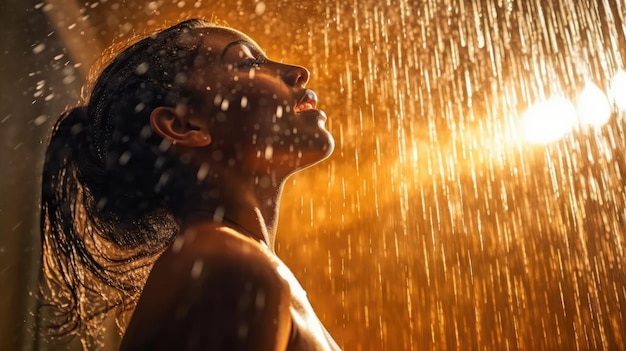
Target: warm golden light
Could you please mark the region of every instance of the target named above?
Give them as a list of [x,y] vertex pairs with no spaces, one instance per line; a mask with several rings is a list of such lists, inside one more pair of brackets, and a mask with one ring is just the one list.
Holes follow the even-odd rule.
[[611,98],[618,107],[618,108],[622,110],[626,110],[626,73],[624,70],[620,70],[611,80]]
[[576,106],[579,120],[582,125],[587,125],[595,127],[598,127],[608,122],[611,114],[611,108],[607,97],[604,93],[598,86],[591,82],[588,81],[584,89],[578,97]]
[[558,140],[575,126],[577,121],[577,114],[574,105],[568,100],[562,97],[553,97],[548,100],[540,102],[530,107],[524,115],[522,121],[522,131],[525,140],[531,143],[542,144]]
[[[46,324],[46,316],[26,309],[26,305],[38,306],[37,285],[40,255],[38,223],[41,169],[48,133],[63,106],[73,106],[92,61],[112,42],[122,44],[135,36],[190,17],[200,17],[236,28],[253,37],[272,60],[305,66],[311,72],[307,87],[318,92],[320,108],[328,114],[327,126],[335,138],[336,150],[329,159],[291,177],[285,186],[277,229],[277,253],[299,279],[318,316],[343,349],[359,351],[476,350],[626,350],[626,191],[626,146],[621,137],[626,126],[626,0],[552,1],[474,0],[469,1],[407,0],[312,1],[266,0],[41,0],[2,2],[3,28],[8,35],[2,67],[10,84],[2,85],[0,99],[8,97],[8,110],[0,115],[2,173],[0,186],[0,241],[1,301],[0,338],[3,350],[81,350],[80,345],[55,345],[33,338],[32,328]],[[118,351],[119,335],[111,317],[101,351]],[[251,108],[251,100],[240,107]]]

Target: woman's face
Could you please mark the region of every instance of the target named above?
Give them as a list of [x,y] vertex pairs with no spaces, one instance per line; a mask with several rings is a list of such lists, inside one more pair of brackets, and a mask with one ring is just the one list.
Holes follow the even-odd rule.
[[197,113],[207,117],[208,128],[211,139],[211,158],[233,158],[250,170],[272,170],[289,173],[322,160],[332,153],[334,146],[333,136],[325,129],[326,114],[317,108],[317,96],[313,91],[304,88],[309,79],[309,73],[305,68],[269,60],[258,45],[242,33],[227,28],[208,28],[202,30],[204,46],[195,63],[196,70],[191,80],[199,91],[200,101]]

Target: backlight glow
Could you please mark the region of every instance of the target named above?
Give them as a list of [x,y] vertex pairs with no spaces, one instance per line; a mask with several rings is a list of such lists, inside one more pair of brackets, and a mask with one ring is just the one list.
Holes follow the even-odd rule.
[[611,107],[607,97],[601,89],[596,85],[594,83],[588,82],[584,89],[578,97],[577,102],[577,107],[578,117],[582,125],[587,125],[597,127],[607,123],[611,115]]
[[531,143],[543,144],[558,140],[564,135],[573,129],[577,122],[577,114],[576,109],[570,101],[562,97],[553,97],[548,100],[540,102],[530,107],[524,115],[522,119],[522,131],[525,140]]

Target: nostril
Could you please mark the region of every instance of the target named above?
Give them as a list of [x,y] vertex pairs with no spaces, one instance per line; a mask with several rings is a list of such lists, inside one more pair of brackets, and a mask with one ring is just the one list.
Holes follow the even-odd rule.
[[295,86],[300,86],[304,87],[309,80],[310,73],[306,68],[298,66],[291,66],[287,71],[284,77],[285,81],[289,84]]
[[299,76],[297,80],[296,81],[296,85],[302,85],[303,87],[308,83],[310,75],[309,71],[306,68],[302,67],[298,67],[301,71]]

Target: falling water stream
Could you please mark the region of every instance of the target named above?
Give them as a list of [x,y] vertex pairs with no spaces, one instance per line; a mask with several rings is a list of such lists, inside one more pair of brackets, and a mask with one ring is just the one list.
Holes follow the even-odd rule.
[[[297,274],[322,320],[345,350],[612,350],[626,349],[626,124],[626,0],[397,0],[233,1],[229,0],[147,1],[100,0],[77,4],[76,12],[68,12],[62,1],[46,1],[34,7],[55,19],[56,35],[67,43],[73,35],[99,48],[170,21],[197,16],[218,19],[253,36],[272,58],[307,66],[313,75],[308,86],[317,91],[338,145],[330,160],[293,177],[286,186],[278,232],[278,252]],[[100,52],[71,49],[47,69],[84,71]],[[64,98],[65,92],[45,82],[32,89],[34,104]],[[46,50],[47,37],[31,44],[34,56]],[[49,126],[49,118],[34,119],[35,125]]]

